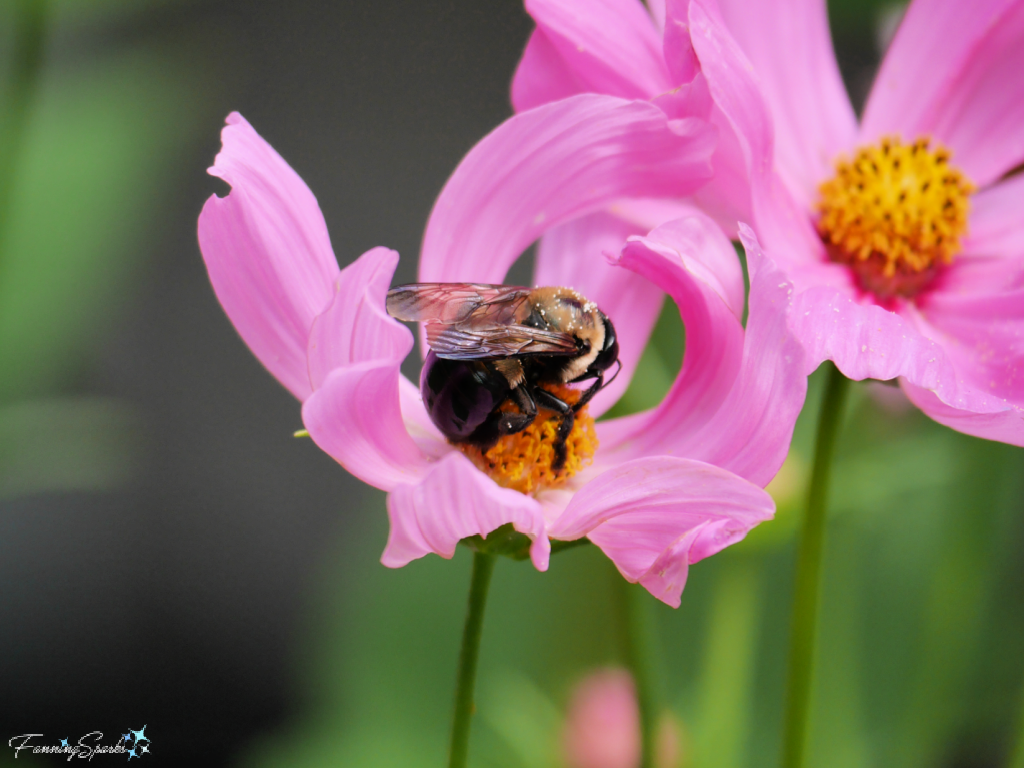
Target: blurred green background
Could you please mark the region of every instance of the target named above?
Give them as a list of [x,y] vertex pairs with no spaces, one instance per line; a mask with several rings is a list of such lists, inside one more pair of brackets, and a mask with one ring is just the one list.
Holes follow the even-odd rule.
[[[387,536],[383,495],[354,481],[309,443],[289,437],[300,424],[297,404],[253,360],[216,304],[195,241],[195,219],[207,195],[224,190],[206,175],[225,114],[238,108],[305,178],[321,203],[341,263],[380,243],[404,254],[397,280],[412,280],[422,228],[435,195],[463,153],[510,112],[506,89],[531,23],[514,0],[355,3],[188,0],[6,1],[0,10],[0,550],[0,736],[40,732],[55,740],[97,729],[111,734],[148,724],[153,760],[169,765],[406,767],[443,765],[470,556],[461,550],[451,562],[432,556],[392,572],[377,562]],[[1004,766],[1024,680],[1024,453],[950,432],[919,416],[891,386],[856,385],[840,445],[832,496],[811,762],[819,768]],[[815,377],[789,462],[775,487],[779,517],[727,552],[693,567],[680,610],[654,605],[664,666],[663,692],[683,731],[683,764],[697,768],[771,767],[777,758],[793,553],[819,393]],[[618,578],[598,550],[586,546],[556,556],[547,575],[508,560],[497,566],[485,629],[471,760],[477,766],[543,768],[561,766],[560,731],[571,689],[588,671],[620,661],[614,609]],[[837,51],[853,99],[860,104],[901,8],[882,2],[837,0],[829,5]],[[678,316],[668,305],[622,410],[657,403],[678,368],[684,346]],[[0,744],[0,765],[51,764],[26,760]]]

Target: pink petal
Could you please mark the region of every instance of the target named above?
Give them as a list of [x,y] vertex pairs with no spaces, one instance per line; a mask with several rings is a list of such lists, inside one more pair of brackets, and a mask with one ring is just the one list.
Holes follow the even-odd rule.
[[655,105],[596,95],[583,95],[542,106],[511,118],[484,139],[465,157],[436,202],[426,231],[419,269],[422,281],[458,281],[501,282],[515,258],[547,229],[604,207],[622,197],[685,197],[710,176],[709,158],[714,144],[713,129],[698,121],[670,121]]
[[990,412],[978,412],[955,408],[942,402],[935,393],[924,388],[916,387],[905,380],[901,379],[901,386],[912,402],[931,418],[944,425],[966,434],[1019,446],[1024,446],[1024,409],[1016,405],[1007,405],[1003,409]]
[[1020,173],[972,196],[968,233],[963,246],[964,256],[1021,257],[1024,253],[1024,173]]
[[959,379],[989,395],[1019,405],[1024,404],[1024,288],[992,294],[957,295],[935,291],[919,302],[920,314],[934,330],[930,335],[937,340],[942,340],[945,351],[957,370]]
[[659,456],[629,461],[605,472],[578,491],[561,517],[554,522],[549,531],[552,538],[573,539],[586,535],[608,555],[628,580],[641,582],[658,598],[677,608],[689,565],[742,539],[753,526],[774,516],[774,504],[769,495],[760,488],[719,467],[692,460],[666,456]]
[[563,58],[544,30],[539,27],[532,32],[514,76],[511,87],[511,101],[516,112],[523,112],[535,107],[585,92],[589,90],[580,80],[569,64]]
[[309,379],[314,389],[319,388],[328,374],[336,368],[375,360],[402,361],[412,349],[413,337],[409,329],[388,315],[385,308],[385,298],[399,259],[397,252],[379,246],[367,252],[339,273],[332,302],[314,321],[309,335],[308,350]]
[[1016,0],[980,0],[968,3],[957,0],[914,0],[909,9],[883,63],[866,106],[862,129],[863,140],[871,141],[884,134],[898,134],[909,140],[922,135],[932,136],[953,150],[953,160],[979,187],[991,183],[1024,159],[1024,80],[1019,76],[1024,69],[1024,4]]
[[593,302],[612,320],[619,344],[622,369],[612,384],[604,388],[591,402],[590,411],[595,417],[609,409],[625,391],[659,315],[664,295],[660,289],[642,276],[610,265],[603,254],[619,251],[629,236],[639,233],[640,229],[618,217],[599,212],[562,225],[551,230],[541,239],[537,254],[534,284],[573,287]]
[[399,485],[418,482],[431,468],[431,457],[420,448],[410,435],[403,419],[399,393],[400,360],[374,360],[334,369],[302,406],[303,422],[316,444],[360,480],[383,490],[390,490]]
[[741,224],[740,235],[746,250],[751,277],[748,318],[746,323],[742,365],[725,401],[705,423],[679,440],[677,450],[681,454],[722,467],[762,487],[768,484],[778,471],[787,456],[796,420],[803,406],[807,387],[803,349],[787,327],[792,288],[783,275],[762,251],[752,230]]
[[806,369],[809,374],[824,360],[832,359],[845,376],[854,380],[869,378],[885,380],[906,376],[916,383],[934,385],[944,380],[953,382],[955,375],[940,345],[926,338],[914,325],[897,314],[872,303],[859,303],[843,292],[830,287],[816,287],[796,294],[791,312],[791,329],[803,345],[806,356]]
[[[719,234],[715,237],[716,226],[706,217],[694,218],[656,228],[645,238],[631,238],[617,260],[620,265],[645,277],[671,295],[678,306],[685,326],[686,347],[682,370],[662,403],[650,411],[601,423],[598,427],[603,461],[623,461],[637,457],[664,453],[683,455],[678,446],[687,445],[688,436],[713,416],[725,398],[740,368],[743,343],[743,330],[736,309],[721,295],[732,296],[731,278],[712,268],[726,263],[729,256],[739,264],[731,245]],[[716,248],[721,252],[714,257],[710,255]]]
[[532,37],[513,81],[512,100],[517,111],[523,111],[547,102],[553,94],[600,93],[631,99],[645,99],[669,90],[672,86],[662,57],[660,36],[651,18],[638,0],[526,0],[526,9],[535,21],[542,38]]
[[338,270],[325,223],[315,198],[304,182],[237,112],[230,114],[222,131],[222,149],[209,173],[225,180],[233,189],[227,197],[210,196],[199,218],[198,238],[214,290],[237,331],[264,366],[301,401],[311,392],[306,366],[306,344],[312,321],[331,300]]
[[[700,0],[690,2],[688,22],[694,46],[718,110],[735,139],[722,138],[723,146],[735,141],[734,158],[727,155],[728,183],[717,191],[720,197],[732,195],[733,199],[725,201],[736,211],[752,206],[757,231],[762,242],[780,266],[789,271],[792,265],[814,263],[820,261],[821,243],[812,226],[807,206],[799,204],[781,178],[773,171],[774,141],[772,118],[751,64],[710,4]],[[749,184],[742,184],[739,169],[745,168]]]
[[391,525],[388,542],[381,560],[385,566],[396,568],[432,552],[451,559],[460,540],[475,535],[485,535],[507,523],[532,538],[531,558],[536,568],[542,571],[547,570],[550,547],[545,531],[545,523],[539,503],[531,497],[510,489],[501,488],[482,473],[461,453],[454,451],[435,465],[419,483],[397,485],[388,498],[388,512]]
[[754,3],[743,0],[718,0],[721,13],[728,29],[753,65],[776,127],[775,162],[789,188],[799,193],[799,199],[806,203],[813,199],[819,184],[834,173],[834,163],[838,154],[852,147],[857,133],[856,119],[840,75],[831,43],[825,0],[763,0]]

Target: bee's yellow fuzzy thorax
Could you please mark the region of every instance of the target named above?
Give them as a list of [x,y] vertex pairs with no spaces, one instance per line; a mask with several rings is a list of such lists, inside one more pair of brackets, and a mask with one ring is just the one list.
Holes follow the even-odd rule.
[[962,236],[966,233],[970,194],[975,188],[960,171],[949,164],[951,152],[923,137],[906,146],[897,138],[883,138],[878,144],[859,148],[852,160],[841,157],[836,166],[836,175],[820,186],[818,230],[828,249],[833,261],[848,264],[859,277],[862,287],[882,298],[915,295],[933,278],[941,265],[949,264],[960,249]]
[[[594,421],[586,405],[576,414],[574,426],[566,442],[567,458],[563,469],[555,472],[550,468],[555,455],[553,445],[560,420],[559,415],[541,408],[534,422],[526,429],[518,433],[501,437],[494,446],[485,453],[478,448],[466,445],[457,445],[476,465],[500,485],[529,495],[543,489],[558,487],[590,463],[598,446]],[[546,385],[545,389],[571,405],[581,397],[579,391],[563,385],[554,386]],[[515,405],[509,404],[502,407],[517,410]]]

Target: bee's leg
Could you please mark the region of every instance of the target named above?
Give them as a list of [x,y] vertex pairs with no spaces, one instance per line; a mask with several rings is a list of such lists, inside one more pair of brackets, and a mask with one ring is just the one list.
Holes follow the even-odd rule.
[[566,441],[573,428],[575,420],[575,413],[574,408],[553,394],[538,387],[534,393],[536,400],[542,407],[554,411],[562,416],[562,420],[557,431],[553,446],[554,450],[554,459],[550,468],[556,472],[564,468],[567,456]]
[[603,388],[603,373],[599,372],[595,382],[583,392],[580,398],[572,407],[573,413],[577,413]]
[[500,435],[515,434],[527,428],[534,420],[537,414],[537,406],[533,397],[526,387],[518,386],[512,390],[510,396],[520,408],[521,413],[501,412],[498,424],[498,431]]

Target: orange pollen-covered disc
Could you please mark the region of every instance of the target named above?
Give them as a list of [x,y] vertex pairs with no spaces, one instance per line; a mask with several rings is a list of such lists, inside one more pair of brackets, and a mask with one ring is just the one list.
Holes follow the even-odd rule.
[[[458,444],[458,448],[473,461],[475,465],[502,486],[528,494],[560,486],[582,469],[591,463],[598,446],[594,420],[590,415],[588,405],[575,414],[574,425],[566,441],[566,459],[564,467],[557,471],[552,470],[555,437],[562,420],[559,414],[540,408],[536,418],[524,431],[501,437],[495,445],[485,452],[473,446]],[[564,385],[546,385],[542,387],[569,404],[573,404],[580,398],[580,391]],[[507,401],[501,409],[518,412],[517,405]]]
[[820,186],[818,230],[833,261],[851,266],[863,288],[881,298],[914,296],[932,280],[941,266],[950,264],[961,247],[961,239],[966,234],[970,195],[975,188],[960,170],[950,165],[950,151],[922,137],[907,146],[895,137],[885,137],[877,144],[859,148],[852,160],[842,156],[836,163],[836,174]]

